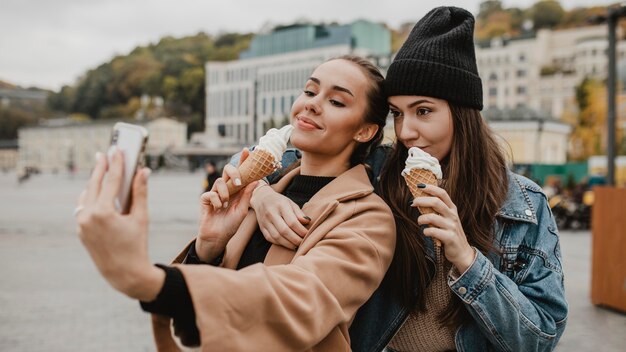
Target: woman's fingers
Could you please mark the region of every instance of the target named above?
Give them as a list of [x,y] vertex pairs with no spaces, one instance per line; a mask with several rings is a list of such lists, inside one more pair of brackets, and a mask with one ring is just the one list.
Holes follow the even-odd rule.
[[220,199],[220,202],[225,209],[226,207],[227,209],[230,198],[229,192],[225,181],[223,178],[218,178],[215,182],[212,188],[212,191],[216,192]]
[[[310,220],[295,203],[290,203],[290,209],[289,209],[282,213],[284,221],[290,230],[294,233],[301,238],[307,234],[308,230],[303,224],[309,224]],[[299,245],[299,243],[293,243]]]
[[413,207],[432,208],[436,212],[440,214],[445,216],[449,216],[452,214],[452,210],[439,198],[435,197],[425,197],[423,196],[415,198],[412,204]]
[[97,199],[101,189],[102,181],[107,170],[107,159],[102,153],[98,152],[96,155],[96,164],[92,173],[86,189],[84,203],[80,203],[83,205],[92,203]]
[[112,152],[111,162],[108,168],[108,171],[105,178],[100,195],[98,196],[98,200],[104,202],[102,204],[114,206],[115,199],[118,194],[121,187],[124,173],[124,154],[120,149],[114,148]]
[[279,233],[279,232],[272,224],[268,224],[267,226],[261,229],[264,236],[269,242],[292,250],[296,248],[296,246]]
[[249,149],[245,148],[244,147],[241,153],[239,161],[238,166],[240,165],[249,157],[250,153]]
[[447,248],[452,236],[450,232],[446,230],[434,227],[429,227],[425,229],[424,228],[423,233],[424,235],[440,241]]
[[209,191],[211,192],[206,192],[202,194],[201,199],[201,203],[207,207],[208,209],[209,207],[215,210],[221,208],[222,208],[223,205],[218,194],[214,191]]
[[222,174],[222,178],[226,183],[230,180],[237,186],[241,185],[241,176],[239,170],[231,164],[228,164],[224,166]]
[[426,214],[418,216],[418,224],[423,225],[428,225],[432,227],[435,227],[443,229],[454,229],[454,224],[450,220],[440,215],[430,213],[432,214]]
[[130,212],[129,214],[131,214],[136,217],[142,221],[147,221],[148,215],[147,192],[148,194],[147,180],[151,172],[150,168],[144,168],[136,172],[133,180],[132,191],[132,202]]
[[436,197],[442,200],[444,204],[448,207],[452,209],[456,209],[455,205],[452,201],[448,193],[443,188],[436,186],[430,185],[426,185],[426,187],[422,189],[425,193],[427,193],[432,196]]

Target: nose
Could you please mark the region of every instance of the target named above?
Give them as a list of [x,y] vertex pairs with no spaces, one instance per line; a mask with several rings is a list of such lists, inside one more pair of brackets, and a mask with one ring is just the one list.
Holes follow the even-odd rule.
[[418,129],[411,123],[411,119],[407,118],[403,118],[402,120],[396,123],[395,128],[396,135],[398,139],[402,142],[406,144],[406,142],[419,139],[420,135]]
[[306,110],[310,112],[315,114],[319,114],[321,111],[321,107],[319,103],[319,95],[320,97],[319,93],[317,96],[311,97],[306,101],[304,106]]

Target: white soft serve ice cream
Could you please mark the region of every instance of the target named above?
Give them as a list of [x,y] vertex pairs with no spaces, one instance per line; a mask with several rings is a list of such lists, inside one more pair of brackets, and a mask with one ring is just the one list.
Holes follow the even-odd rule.
[[258,146],[255,148],[259,149],[263,149],[269,152],[273,155],[275,160],[278,162],[282,160],[282,156],[285,151],[293,129],[293,125],[287,125],[279,129],[273,128],[268,131],[264,136],[260,138]]
[[438,180],[442,179],[442,171],[440,166],[438,160],[426,152],[416,147],[411,147],[408,151],[408,156],[406,162],[405,168],[402,172],[402,176],[403,175],[409,174],[412,169],[424,169],[430,171],[435,175]]

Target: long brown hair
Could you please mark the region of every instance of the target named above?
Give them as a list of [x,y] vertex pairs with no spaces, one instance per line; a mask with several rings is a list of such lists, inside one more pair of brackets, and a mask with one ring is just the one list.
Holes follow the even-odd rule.
[[[450,154],[440,161],[444,177],[441,187],[446,190],[457,207],[460,219],[469,243],[485,254],[493,249],[493,228],[495,217],[506,197],[508,187],[506,161],[500,148],[478,110],[449,103],[453,122],[453,137]],[[408,204],[413,198],[401,174],[409,150],[402,143],[397,142],[381,176],[379,184],[379,192],[381,196],[391,208],[396,222],[397,232],[396,250],[389,274],[395,294],[402,305],[413,311],[424,311],[426,307],[425,292],[431,280],[428,268],[430,264],[426,258],[426,249],[422,231],[417,223],[418,211]],[[447,308],[439,318],[443,325],[457,326],[467,319],[467,312],[458,298],[452,294],[452,299]]]

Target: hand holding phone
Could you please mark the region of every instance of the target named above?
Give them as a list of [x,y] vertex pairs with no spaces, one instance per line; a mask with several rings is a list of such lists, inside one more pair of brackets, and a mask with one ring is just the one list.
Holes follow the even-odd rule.
[[138,167],[143,160],[143,156],[148,137],[148,131],[143,127],[136,125],[119,122],[114,125],[111,141],[107,155],[109,163],[116,147],[124,152],[124,174],[122,184],[119,192],[115,200],[115,204],[116,210],[123,214],[127,214],[130,208],[131,191],[132,181]]

